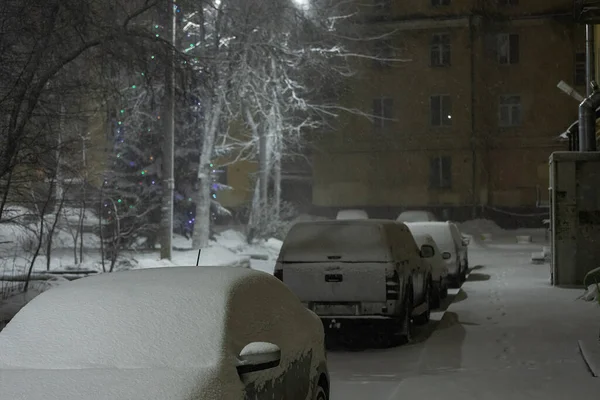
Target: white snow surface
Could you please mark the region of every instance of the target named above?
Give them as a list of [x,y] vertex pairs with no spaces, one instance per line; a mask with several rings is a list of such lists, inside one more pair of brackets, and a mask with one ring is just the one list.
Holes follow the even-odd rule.
[[228,296],[239,281],[251,275],[249,270],[212,267],[193,267],[191,268],[159,269],[151,271],[129,271],[90,277],[63,285],[43,293],[30,302],[7,326],[0,336],[0,367],[50,369],[121,368],[163,368],[176,367],[195,368],[214,364],[220,358]]
[[335,256],[345,260],[350,260],[354,262],[369,261],[389,261],[391,256],[388,241],[382,225],[391,221],[365,220],[348,220],[346,221],[326,221],[299,223],[294,225],[288,233],[284,241],[280,256],[285,262],[327,262],[330,256]]
[[540,247],[539,243],[515,244],[515,232],[499,232],[492,243],[479,246],[470,246],[469,254],[472,270],[468,280],[460,290],[450,289],[450,307],[432,313],[433,324],[418,328],[415,343],[390,349],[359,352],[332,351],[327,355],[332,379],[332,400],[359,400],[368,399],[387,400],[416,399],[449,400],[561,400],[575,398],[594,399],[600,394],[600,379],[592,377],[579,351],[578,341],[583,340],[597,346],[600,326],[600,308],[597,303],[588,303],[576,300],[581,294],[580,289],[555,288],[550,285],[550,271],[547,265],[532,265],[529,261],[531,252]]
[[315,376],[319,363],[324,361],[323,327],[319,319],[302,305],[281,282],[265,274],[248,269],[213,267],[182,267],[105,274],[63,285],[40,295],[18,314],[0,335],[0,399],[102,400],[117,399],[187,400],[192,399],[207,400],[242,399],[242,383],[234,367],[238,355],[251,338],[259,337],[282,348],[281,366],[253,374],[252,380],[258,388],[262,387],[274,376],[282,374],[292,361],[312,350],[310,373]]

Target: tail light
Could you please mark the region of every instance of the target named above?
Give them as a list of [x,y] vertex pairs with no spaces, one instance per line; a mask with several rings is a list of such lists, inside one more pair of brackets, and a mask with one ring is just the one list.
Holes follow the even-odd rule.
[[283,282],[283,265],[282,263],[278,261],[276,264],[273,275],[281,281]]
[[395,270],[387,271],[386,276],[386,300],[398,300],[400,292],[400,280],[398,272],[394,269]]

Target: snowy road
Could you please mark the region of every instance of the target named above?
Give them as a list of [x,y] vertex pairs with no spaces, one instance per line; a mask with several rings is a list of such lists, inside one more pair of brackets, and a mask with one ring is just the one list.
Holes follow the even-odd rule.
[[541,245],[518,245],[499,242],[482,247],[475,244],[470,249],[470,261],[473,271],[461,291],[455,290],[452,302],[445,313],[437,313],[432,316],[436,321],[420,331],[416,343],[394,349],[358,352],[329,352],[329,366],[332,378],[332,400],[348,400],[421,399],[425,400],[442,399],[512,399],[567,399],[575,395],[584,395],[594,399],[600,397],[600,378],[592,378],[579,352],[577,343],[579,339],[597,337],[600,326],[600,309],[597,305],[574,300],[582,291],[552,288],[549,284],[549,265],[531,265],[529,261],[532,251],[541,251]]

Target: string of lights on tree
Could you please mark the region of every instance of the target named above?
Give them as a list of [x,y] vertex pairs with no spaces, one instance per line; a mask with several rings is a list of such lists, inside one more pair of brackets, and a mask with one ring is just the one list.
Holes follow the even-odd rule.
[[[160,191],[159,156],[154,154],[160,154],[160,136],[162,129],[160,113],[153,111],[149,113],[152,117],[144,121],[139,121],[135,114],[135,110],[125,101],[117,111],[115,121],[112,122],[114,127],[114,154],[112,176],[105,178],[104,185],[113,194],[115,205],[105,200],[104,206],[107,210],[108,219],[112,220],[113,208],[117,207],[119,218],[137,213],[140,206],[148,205],[143,202],[155,201]],[[139,82],[147,77],[148,72],[140,72],[135,83],[123,90],[122,97],[132,99],[139,95],[139,91],[144,90],[144,83]],[[218,199],[217,191],[222,190],[219,176],[220,172],[211,161],[210,165],[211,175],[211,197],[216,203]],[[188,214],[187,225],[192,226],[195,220],[194,214],[191,210]],[[158,39],[161,35],[162,27],[156,23],[153,28]],[[150,55],[149,69],[154,61],[158,59],[155,55]],[[193,198],[187,197],[188,204],[193,207]],[[194,49],[195,44],[191,42],[186,50]],[[180,13],[181,9],[176,6],[176,12]]]

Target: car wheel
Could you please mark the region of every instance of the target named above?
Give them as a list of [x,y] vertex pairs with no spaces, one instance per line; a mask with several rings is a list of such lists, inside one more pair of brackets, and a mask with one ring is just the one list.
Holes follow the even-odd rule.
[[441,298],[443,299],[447,298],[448,294],[448,284],[447,279],[442,278],[441,283],[441,288],[442,286],[441,293]]
[[319,385],[317,388],[317,390],[314,399],[317,400],[328,400],[326,389]]
[[424,300],[427,306],[426,311],[419,315],[413,318],[416,325],[424,325],[428,323],[430,319],[431,310],[432,296],[432,286],[429,280],[426,286]]
[[414,329],[412,314],[413,306],[413,299],[412,291],[413,290],[409,289],[406,294],[403,307],[403,320],[400,327],[400,340],[401,344],[406,344],[411,343],[413,339]]
[[468,267],[465,265],[462,270],[460,276],[460,278],[462,282],[466,282],[467,278],[468,271]]

